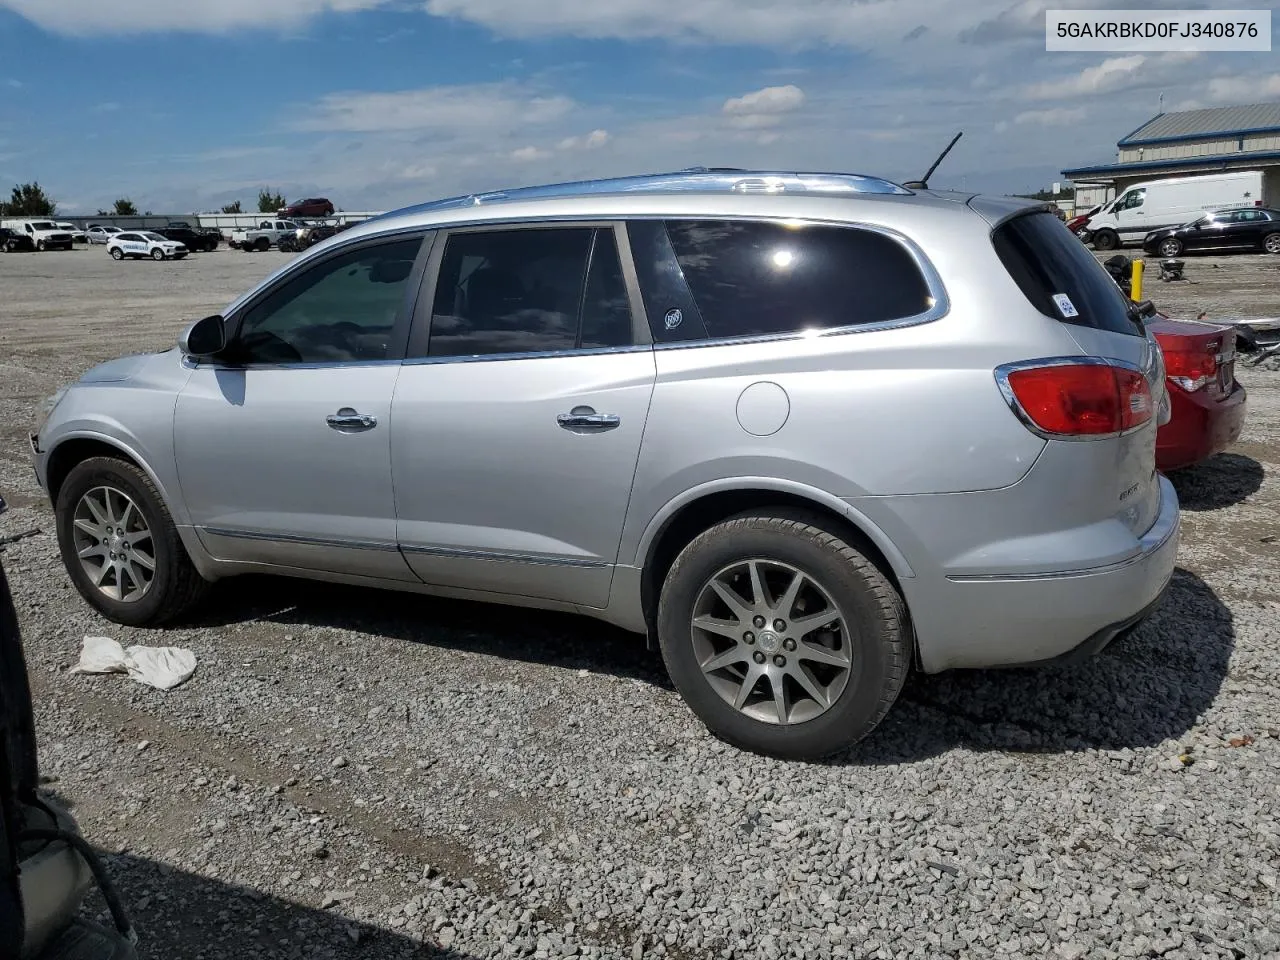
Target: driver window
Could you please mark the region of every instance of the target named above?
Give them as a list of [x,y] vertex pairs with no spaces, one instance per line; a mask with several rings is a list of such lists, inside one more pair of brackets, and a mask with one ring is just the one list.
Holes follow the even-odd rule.
[[422,239],[417,237],[355,250],[317,264],[265,297],[245,314],[233,354],[240,363],[324,363],[386,360],[390,338]]
[[1138,190],[1130,193],[1126,202],[1126,209],[1132,209],[1137,208],[1143,205],[1145,198],[1145,190]]

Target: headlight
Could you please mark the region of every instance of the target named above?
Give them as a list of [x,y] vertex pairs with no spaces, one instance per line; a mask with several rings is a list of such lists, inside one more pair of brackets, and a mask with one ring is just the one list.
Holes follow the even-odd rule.
[[50,417],[67,392],[70,387],[64,386],[44,401],[37,412],[36,422],[34,426],[34,431],[38,436]]

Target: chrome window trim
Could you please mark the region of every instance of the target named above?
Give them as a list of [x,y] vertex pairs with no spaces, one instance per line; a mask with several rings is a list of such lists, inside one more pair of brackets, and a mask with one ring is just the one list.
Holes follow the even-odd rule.
[[210,535],[235,539],[268,542],[287,543],[349,549],[357,549],[387,552],[396,552],[400,547],[393,541],[371,541],[336,538],[322,538],[283,534],[270,534],[258,532],[216,527],[199,527],[200,532]]
[[400,549],[403,553],[427,556],[435,556],[447,559],[470,559],[490,561],[560,566],[589,569],[602,569],[612,566],[606,561],[547,555],[526,554],[484,550],[401,544]]
[[628,353],[647,352],[655,349],[653,344],[636,344],[624,347],[613,347],[570,349],[546,351],[455,356],[417,357],[406,358],[402,363],[407,366],[432,365],[446,363],[470,363],[492,361],[508,361],[530,359],[544,359],[556,357],[572,357],[595,356]]
[[1035,435],[1046,440],[1068,442],[1089,442],[1115,439],[1130,436],[1144,430],[1157,420],[1159,410],[1153,409],[1149,420],[1139,425],[1122,431],[1103,434],[1067,435],[1045,431],[1036,424],[1017,398],[1009,382],[1009,376],[1018,370],[1062,366],[1104,366],[1124,368],[1141,375],[1149,382],[1149,373],[1137,364],[1117,358],[1080,355],[1027,360],[1003,364],[995,368],[993,373],[1000,392],[1018,420]]

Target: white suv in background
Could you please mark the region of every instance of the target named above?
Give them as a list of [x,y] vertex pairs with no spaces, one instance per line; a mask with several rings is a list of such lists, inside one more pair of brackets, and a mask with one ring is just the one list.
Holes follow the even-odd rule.
[[148,257],[158,261],[169,259],[182,259],[189,253],[188,248],[182,243],[170,240],[157,233],[147,231],[121,232],[107,241],[107,250],[113,258],[119,261],[129,257],[139,258]]

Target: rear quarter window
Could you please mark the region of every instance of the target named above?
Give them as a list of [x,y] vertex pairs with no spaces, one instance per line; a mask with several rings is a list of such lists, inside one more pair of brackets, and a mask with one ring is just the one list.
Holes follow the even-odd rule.
[[935,306],[928,284],[913,255],[893,237],[871,230],[854,227],[739,220],[670,220],[662,224],[630,224],[638,272],[655,340],[719,339],[771,335],[882,323],[920,316]]
[[1042,313],[1062,322],[1136,336],[1144,335],[1132,319],[1128,301],[1111,277],[1079,240],[1049,212],[1021,215],[1000,225],[992,234],[993,246],[1006,270],[1028,300]]

